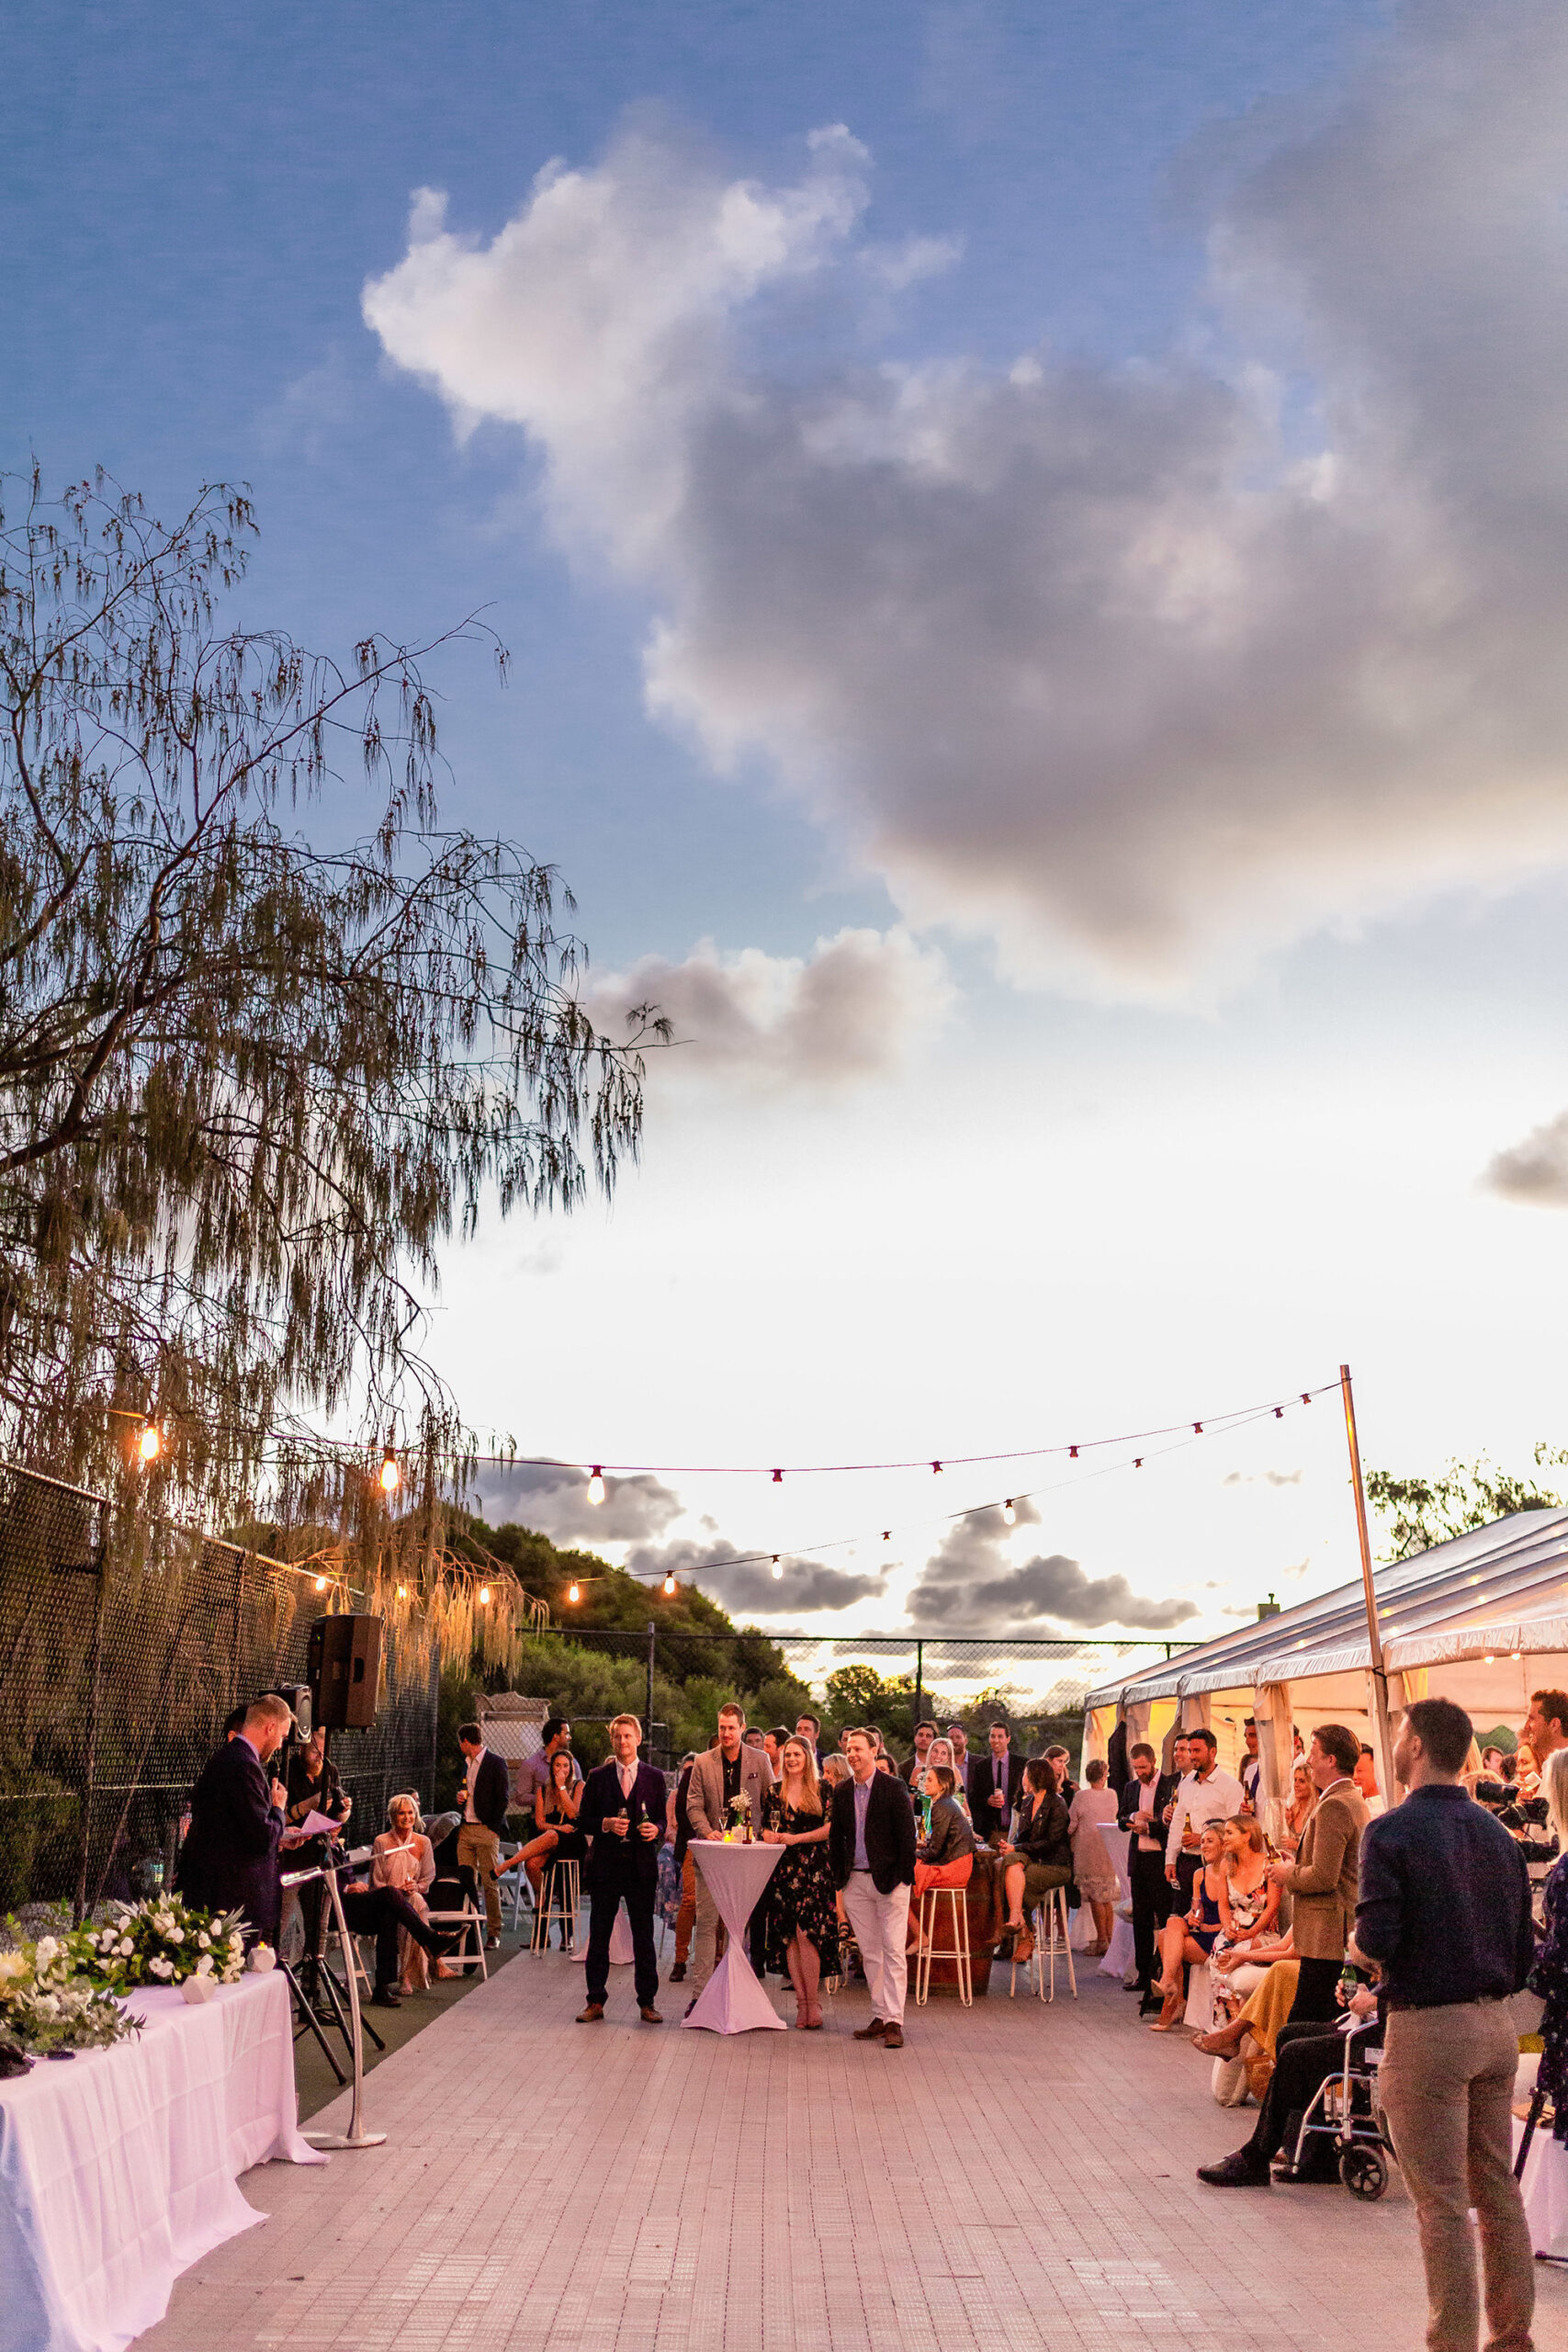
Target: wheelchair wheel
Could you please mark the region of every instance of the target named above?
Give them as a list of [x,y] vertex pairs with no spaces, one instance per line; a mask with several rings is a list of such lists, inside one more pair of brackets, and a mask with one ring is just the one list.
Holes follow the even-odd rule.
[[1362,2143],[1353,2145],[1342,2152],[1339,2162],[1339,2175],[1344,2186],[1356,2197],[1366,2201],[1374,2201],[1383,2196],[1388,2184],[1387,2165],[1380,2149],[1373,2144]]

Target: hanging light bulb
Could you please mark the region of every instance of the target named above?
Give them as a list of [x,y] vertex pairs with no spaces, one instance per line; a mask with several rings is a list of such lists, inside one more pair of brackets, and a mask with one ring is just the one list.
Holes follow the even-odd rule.
[[891,1543],[891,1530],[884,1530],[882,1535],[882,1540],[884,1544]]
[[481,1606],[489,1606],[491,1597],[491,1589],[488,1585],[484,1585],[479,1588],[479,1598]]
[[602,1467],[594,1465],[592,1470],[587,1487],[587,1499],[591,1505],[598,1506],[604,1501],[606,1490]]
[[1011,1527],[1016,1523],[1017,1514],[1013,1500],[1010,1497],[1004,1503],[1002,1515],[1006,1525]]
[[662,1589],[666,1596],[673,1596],[677,1589],[676,1580],[672,1572],[668,1572],[663,1581]]
[[781,1580],[784,1575],[780,1555],[774,1555],[772,1560],[772,1575],[774,1580]]
[[933,1460],[931,1465],[933,1475],[942,1475],[943,1465],[940,1460]]
[[568,1596],[569,1601],[574,1604],[581,1600],[581,1592],[579,1584],[575,1580],[570,1585]]
[[327,1590],[328,1579],[324,1575],[321,1575],[316,1577],[314,1589],[318,1594],[323,1593]]
[[378,1473],[378,1483],[384,1494],[389,1498],[397,1491],[401,1482],[401,1472],[394,1450],[393,1432],[389,1430],[382,1462]]
[[405,1585],[400,1583],[396,1589],[396,1598],[400,1600],[407,1599],[407,1589]]
[[775,1467],[772,1473],[772,1483],[778,1484],[783,1483],[784,1474],[782,1468]]
[[143,1465],[149,1465],[159,1457],[163,1444],[162,1432],[155,1421],[149,1416],[139,1433],[137,1443],[138,1455]]

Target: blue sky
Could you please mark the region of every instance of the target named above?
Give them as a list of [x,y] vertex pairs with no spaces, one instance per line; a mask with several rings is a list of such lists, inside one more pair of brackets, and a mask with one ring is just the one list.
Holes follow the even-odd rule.
[[[507,831],[565,871],[600,973],[653,976],[694,1045],[652,1087],[646,1161],[610,1213],[486,1235],[452,1261],[434,1345],[471,1415],[535,1452],[658,1463],[976,1453],[1210,1411],[1358,1367],[1370,1455],[1402,1466],[1565,1439],[1559,1306],[1568,1195],[1564,975],[1562,608],[1568,498],[1556,426],[1563,306],[1564,41],[1550,10],[1341,5],[611,6],[6,10],[0,456],[62,480],[99,461],[167,506],[206,476],[250,481],[265,532],[244,608],[330,646],[376,626],[407,639],[485,605],[516,662],[504,695],[476,655],[443,659],[453,819]],[[1321,1416],[1313,1439],[1291,1433],[1069,1492],[951,1575],[1017,1575],[997,1624],[1077,1630],[1064,1559],[1147,1603],[1191,1602],[1188,1631],[1354,1567],[1341,1462]],[[622,1518],[627,1542],[793,1549],[828,1532],[817,1498],[676,1478]],[[832,1492],[832,1531],[901,1521],[897,1575],[857,1561],[855,1597],[821,1624],[896,1626],[937,1537],[916,1480]],[[817,1579],[780,1594],[783,1619],[849,1592]],[[581,1515],[556,1494],[530,1514],[567,1533]],[[1483,1171],[1543,1129],[1500,1190]]]

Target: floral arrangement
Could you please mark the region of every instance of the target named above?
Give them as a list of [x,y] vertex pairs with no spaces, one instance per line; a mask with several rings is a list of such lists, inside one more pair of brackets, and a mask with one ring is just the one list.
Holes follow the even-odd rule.
[[129,2015],[110,1992],[96,1984],[80,1968],[79,1936],[47,1936],[0,1951],[0,2036],[30,2051],[106,2047],[140,2031],[141,2021]]
[[743,1792],[728,1801],[728,1810],[733,1826],[726,1835],[726,1842],[752,1842],[752,1810],[750,1797]]
[[76,1930],[72,1939],[81,1971],[101,1986],[115,1990],[142,1985],[177,1985],[192,1975],[210,1976],[222,1984],[235,1983],[244,1970],[245,1953],[240,1911],[218,1916],[187,1905],[177,1894],[161,1894],[135,1906],[113,1905],[103,1924]]

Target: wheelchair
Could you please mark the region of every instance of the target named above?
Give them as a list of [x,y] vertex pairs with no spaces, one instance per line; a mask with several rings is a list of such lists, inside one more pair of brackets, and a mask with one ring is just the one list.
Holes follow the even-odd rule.
[[1337,2029],[1345,2041],[1342,2071],[1325,2078],[1303,2112],[1291,2162],[1299,2165],[1315,2143],[1318,2154],[1325,2153],[1321,2143],[1329,2141],[1337,2152],[1339,2180],[1353,2196],[1369,2202],[1382,2198],[1390,2179],[1389,2164],[1394,2154],[1381,2108],[1378,2077],[1381,2052],[1356,2047],[1375,2026],[1376,2018],[1352,2019],[1342,2022]]

